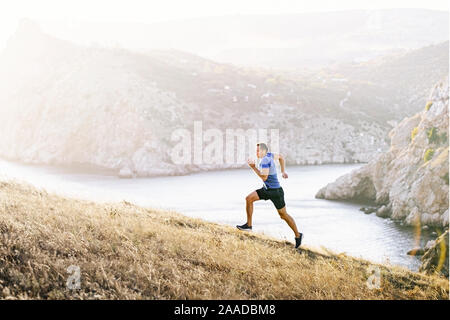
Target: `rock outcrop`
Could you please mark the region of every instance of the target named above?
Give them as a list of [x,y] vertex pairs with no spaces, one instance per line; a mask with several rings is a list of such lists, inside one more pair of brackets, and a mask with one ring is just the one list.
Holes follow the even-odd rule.
[[448,230],[436,239],[431,247],[424,254],[422,258],[422,264],[419,271],[429,274],[435,273],[439,273],[447,277],[449,276],[449,232]]
[[448,79],[435,86],[430,95],[429,101],[424,110],[409,118],[406,118],[390,131],[391,145],[389,151],[378,155],[366,165],[338,178],[335,182],[329,184],[317,192],[316,198],[335,200],[360,200],[374,203],[378,205],[377,215],[404,221],[408,225],[415,225],[419,224],[432,226],[447,227],[449,223],[448,201],[449,191],[448,175],[449,171],[448,152],[448,104],[449,94]]

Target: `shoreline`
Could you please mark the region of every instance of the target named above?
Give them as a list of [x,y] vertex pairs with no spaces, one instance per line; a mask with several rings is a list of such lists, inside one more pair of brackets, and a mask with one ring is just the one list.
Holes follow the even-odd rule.
[[[58,172],[70,174],[91,174],[110,177],[111,176],[120,178],[119,173],[120,169],[113,169],[91,164],[76,164],[72,165],[58,164],[48,164],[27,162],[10,159],[0,156],[0,160],[14,165],[26,166]],[[242,164],[244,165],[229,167],[195,168],[191,171],[181,172],[174,172],[171,174],[158,174],[134,176],[130,178],[122,178],[125,179],[137,179],[161,177],[184,176],[207,172],[218,172],[230,170],[236,170],[245,169],[249,166],[246,164]],[[293,167],[328,166],[351,165],[364,165],[369,162],[345,162],[343,163],[332,163],[310,164],[291,164],[287,163],[286,168]]]
[[[66,190],[66,188],[58,188],[57,185],[49,188],[44,186],[27,181],[25,176],[19,179],[13,176],[5,176],[12,181],[18,181],[21,183],[34,185],[38,189],[45,192],[54,193],[64,197],[68,197],[81,200],[90,201],[94,201],[100,203],[107,203],[111,202],[118,203],[125,201],[151,209],[156,208],[159,210],[175,210],[170,207],[162,205],[153,205],[141,203],[120,192],[116,192],[112,191],[110,195],[104,194],[101,193],[101,189],[98,189],[100,193],[91,193],[93,190],[84,189],[79,187],[78,182],[75,182],[76,186],[79,190],[70,188]],[[361,203],[343,200],[327,200],[327,202],[332,202],[363,206],[371,205],[370,204],[362,202]],[[397,221],[388,218],[395,224],[396,228],[410,232],[415,230],[402,225]],[[412,265],[408,265],[401,263],[396,263],[395,266],[404,267],[412,271],[418,271],[418,266]],[[200,217],[205,221],[210,221],[214,223],[219,223],[225,226],[231,226],[229,224],[211,219]],[[194,217],[196,216],[183,211],[184,210],[177,209],[181,214],[187,218]],[[366,259],[375,263],[382,261],[380,260],[372,260],[368,257],[358,256],[358,258]],[[282,241],[286,238],[283,236],[271,235],[274,237]],[[157,177],[140,177],[136,180],[142,180],[155,178]],[[330,165],[319,165],[322,166],[347,166],[342,164],[332,164]],[[337,252],[346,251],[348,249],[340,249],[334,248],[333,250]],[[191,175],[204,174],[214,171],[194,173]],[[416,246],[412,245],[405,251],[405,255],[408,250],[412,250]],[[48,172],[46,169],[53,169],[50,166],[42,168]],[[222,172],[226,170],[215,170],[215,172]],[[112,176],[108,176],[108,177],[115,179],[118,177]],[[56,173],[51,171],[50,174],[54,175]],[[364,213],[360,211],[360,215],[364,215]],[[295,167],[306,167],[301,165]],[[243,170],[245,169],[232,169],[234,170]],[[316,244],[316,246],[321,246],[320,244]],[[35,166],[31,166],[32,168],[36,168]],[[58,183],[65,183],[61,181]]]

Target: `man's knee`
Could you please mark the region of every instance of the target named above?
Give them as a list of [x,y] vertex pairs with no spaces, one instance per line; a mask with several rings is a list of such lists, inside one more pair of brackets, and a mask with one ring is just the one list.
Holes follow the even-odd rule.
[[281,208],[283,209],[279,209],[278,212],[281,219],[286,220],[288,216],[286,211],[285,208]]
[[258,196],[253,193],[249,194],[246,198],[246,202],[250,203],[255,201],[258,200]]

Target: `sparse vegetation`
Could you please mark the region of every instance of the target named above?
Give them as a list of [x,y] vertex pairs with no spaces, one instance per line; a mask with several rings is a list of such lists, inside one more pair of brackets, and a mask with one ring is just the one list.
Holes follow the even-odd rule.
[[449,174],[448,172],[444,175],[440,177],[445,181],[445,182],[448,186],[449,184]]
[[418,132],[418,127],[416,127],[412,130],[411,135],[411,141],[414,140],[414,139]]
[[436,127],[432,127],[434,128],[430,128],[427,132],[427,135],[429,143],[434,143],[439,141],[439,135],[437,133],[437,129]]
[[274,77],[266,79],[265,83],[270,84],[275,84],[279,83],[278,79],[276,78],[272,78]]
[[444,132],[440,134],[438,133],[438,129],[435,127],[431,127],[427,132],[428,142],[431,143],[439,144],[443,144],[447,143],[447,134],[448,133]]
[[[241,232],[232,228],[185,217],[173,212],[146,209],[126,202],[111,204],[102,204],[59,197],[26,185],[0,181],[0,296],[6,299],[211,299],[449,299],[448,279],[416,273],[401,268],[379,265],[382,279],[380,289],[369,289],[367,285],[371,263],[343,255],[336,255],[326,252],[319,252],[306,248],[300,253],[293,249],[293,244],[261,235]],[[70,265],[79,266],[81,271],[81,288],[77,290],[68,290],[65,285],[70,274],[67,270]]]
[[432,159],[432,158],[434,154],[434,150],[431,148],[430,148],[426,150],[424,157],[424,162],[427,162]]
[[443,132],[440,136],[440,140],[441,144],[446,144],[448,143],[448,139],[447,132]]
[[429,111],[433,103],[430,101],[428,102],[427,103],[425,107],[425,110],[428,111]]

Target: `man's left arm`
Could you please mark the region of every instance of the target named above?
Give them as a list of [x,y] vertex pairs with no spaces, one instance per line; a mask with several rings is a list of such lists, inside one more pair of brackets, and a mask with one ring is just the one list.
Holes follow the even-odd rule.
[[283,179],[284,178],[288,178],[288,175],[285,170],[285,159],[283,155],[281,154],[274,154],[274,159],[279,161],[281,169]]

